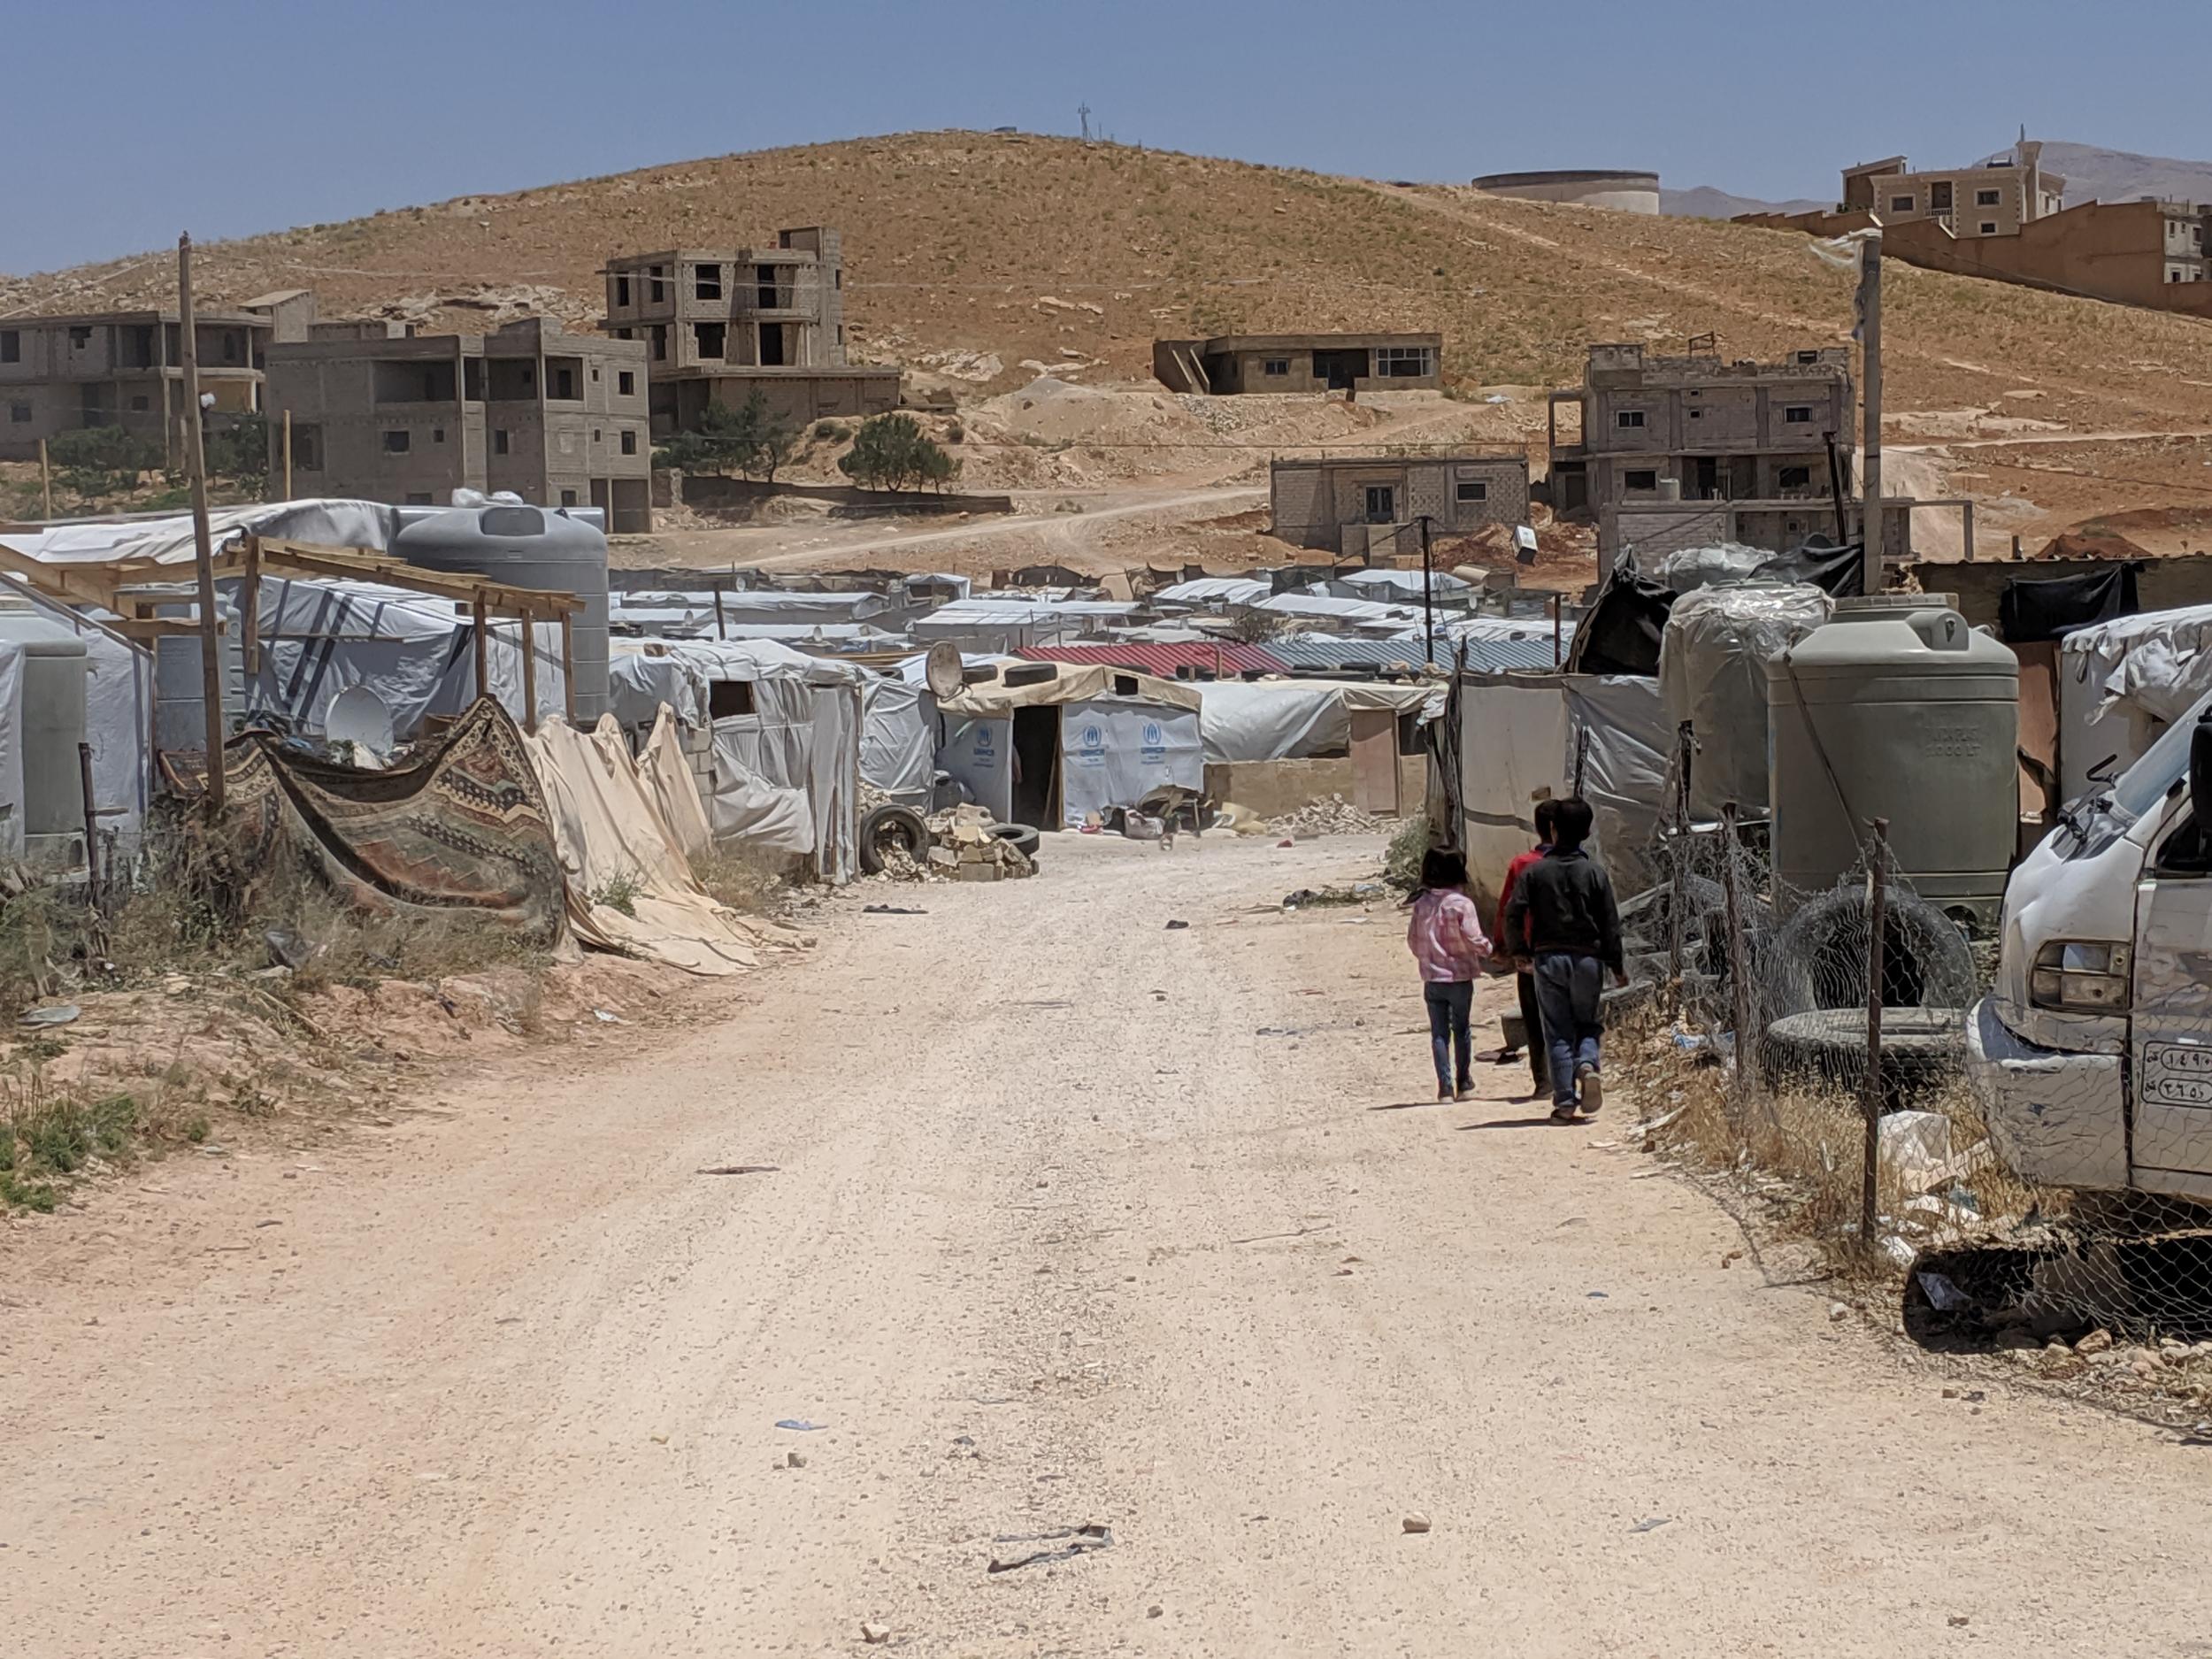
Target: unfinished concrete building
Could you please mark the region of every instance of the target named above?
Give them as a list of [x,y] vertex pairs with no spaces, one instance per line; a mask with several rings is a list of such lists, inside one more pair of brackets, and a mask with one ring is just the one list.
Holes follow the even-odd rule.
[[648,426],[646,351],[641,343],[566,333],[553,319],[531,319],[508,324],[488,335],[417,335],[398,324],[319,324],[304,342],[270,347],[267,376],[273,476],[281,476],[282,416],[289,413],[293,492],[418,504],[443,504],[456,488],[514,492],[533,504],[602,507],[611,533],[650,529],[651,443]]
[[[119,426],[161,444],[168,465],[181,465],[185,418],[180,324],[177,312],[148,310],[77,315],[10,317],[0,323],[0,459],[35,459],[41,442],[79,428]],[[263,296],[234,309],[198,311],[195,329],[200,389],[213,397],[214,423],[262,411],[265,354],[273,339],[303,339],[314,317],[314,296],[303,289]]]
[[740,407],[758,389],[772,411],[801,423],[827,417],[860,418],[897,407],[901,377],[896,368],[851,365],[847,358],[841,237],[832,227],[784,229],[769,249],[677,250],[613,257],[605,267],[606,311],[602,326],[613,339],[642,344],[649,362],[651,430],[657,436],[695,428],[710,403]]
[[1217,395],[1246,393],[1440,389],[1442,336],[1435,332],[1222,336],[1206,340],[1162,340],[1154,342],[1155,377],[1174,392]]
[[[1601,565],[1608,568],[1620,549],[1619,512],[1641,503],[1668,501],[1799,503],[1816,502],[1832,492],[1827,437],[1834,434],[1843,494],[1848,496],[1855,411],[1847,348],[1828,347],[1795,350],[1780,363],[1724,362],[1705,339],[1682,357],[1650,357],[1640,343],[1592,344],[1582,386],[1549,394],[1550,504],[1563,518],[1594,518],[1598,524]],[[1575,412],[1563,431],[1562,407]]]
[[2011,151],[1970,168],[1914,173],[1902,154],[1861,165],[1843,172],[1840,212],[1866,211],[1878,215],[1885,225],[1924,219],[1938,220],[1958,237],[2014,235],[2025,224],[2061,211],[2066,180],[2040,167],[2041,143],[2024,139]]
[[1527,458],[1520,453],[1463,454],[1413,457],[1335,457],[1275,461],[1271,466],[1271,534],[1284,541],[1363,562],[1418,553],[1421,519],[1427,518],[1432,536],[1465,534],[1493,524],[1518,525],[1528,519],[1529,488]]

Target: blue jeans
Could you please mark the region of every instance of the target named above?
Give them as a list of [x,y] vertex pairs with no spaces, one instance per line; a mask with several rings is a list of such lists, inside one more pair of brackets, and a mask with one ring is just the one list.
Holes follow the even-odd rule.
[[1572,1106],[1578,1102],[1576,1076],[1581,1066],[1599,1067],[1601,1024],[1602,966],[1596,956],[1551,951],[1535,956],[1533,975],[1548,1047],[1550,1079],[1555,1106]]
[[1474,985],[1471,980],[1424,983],[1424,995],[1429,1019],[1433,1061],[1440,1090],[1471,1087],[1471,1038],[1470,1018]]

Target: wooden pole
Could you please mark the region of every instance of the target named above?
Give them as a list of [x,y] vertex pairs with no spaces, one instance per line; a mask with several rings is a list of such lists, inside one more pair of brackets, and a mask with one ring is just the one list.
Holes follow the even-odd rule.
[[1732,801],[1724,804],[1721,843],[1725,920],[1728,932],[1728,965],[1732,993],[1736,1094],[1735,1127],[1740,1134],[1746,1120],[1740,1103],[1748,1094],[1763,1033],[1756,1030],[1751,985],[1751,953],[1744,933],[1743,902],[1739,891],[1739,804]]
[[41,438],[38,444],[38,453],[42,503],[42,516],[49,521],[53,518],[51,477],[48,442],[46,439]]
[[258,634],[258,587],[260,577],[260,541],[258,535],[250,534],[244,539],[243,563],[242,576],[242,644],[245,672],[248,676],[258,675],[260,664]]
[[1883,592],[1882,434],[1881,294],[1882,243],[1878,229],[1862,242],[1862,277],[1859,303],[1863,357],[1863,591],[1870,598]]
[[718,580],[713,588],[718,640],[726,640],[723,603],[723,584]]
[[538,715],[535,655],[534,646],[534,619],[530,610],[525,609],[519,612],[519,641],[521,652],[524,700],[526,710],[525,730],[534,734],[537,729]]
[[1555,592],[1551,596],[1550,604],[1555,668],[1563,664],[1563,595]]
[[195,307],[191,275],[191,241],[187,234],[179,242],[179,300],[181,369],[186,404],[186,457],[191,493],[202,657],[207,808],[211,814],[220,815],[225,806],[223,733],[222,668],[203,440],[203,415],[199,399]]
[[293,419],[292,412],[288,407],[282,412],[282,466],[283,500],[288,502],[293,499],[294,480]]
[[577,722],[577,707],[574,672],[572,615],[564,611],[559,618],[561,659],[564,679],[565,716],[572,727]]
[[86,858],[88,893],[90,907],[96,914],[102,906],[97,842],[97,816],[93,770],[93,752],[89,743],[81,741],[78,746],[81,771],[81,785],[86,838]]
[[1860,1240],[1863,1248],[1870,1251],[1876,1247],[1879,1128],[1882,1109],[1882,1028],[1887,820],[1871,819],[1872,834],[1869,842],[1870,936],[1868,943],[1867,1045],[1862,1091],[1864,1133]]
[[1430,515],[1423,514],[1418,519],[1424,576],[1424,627],[1427,665],[1434,666],[1434,629],[1432,564]]
[[479,698],[490,695],[488,674],[488,607],[484,593],[480,589],[474,594],[472,623],[476,695]]

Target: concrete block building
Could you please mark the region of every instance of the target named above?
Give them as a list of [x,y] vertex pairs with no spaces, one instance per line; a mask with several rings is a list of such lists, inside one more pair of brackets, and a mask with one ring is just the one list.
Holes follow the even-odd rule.
[[1843,172],[1840,212],[1863,211],[1877,214],[1885,225],[1924,219],[1939,220],[1956,237],[2016,235],[2024,225],[2061,211],[2066,180],[2062,176],[2045,171],[2040,165],[2041,144],[2024,139],[2012,151],[1969,168],[1913,173],[1902,154],[1861,165]]
[[1279,539],[1351,559],[1389,558],[1419,551],[1419,521],[1427,517],[1432,536],[1463,534],[1493,524],[1521,525],[1528,519],[1529,488],[1526,457],[1520,454],[1466,454],[1412,457],[1335,457],[1275,461],[1271,467],[1271,532]]
[[[177,311],[150,311],[0,318],[0,459],[35,459],[40,442],[81,427],[119,426],[160,442],[169,465],[181,465],[185,416],[180,323]],[[198,311],[195,328],[200,389],[214,397],[215,419],[261,411],[265,353],[273,340],[303,338],[314,315],[313,296],[303,289],[266,296],[234,309]]]
[[[319,324],[303,342],[270,347],[266,392],[273,449],[281,444],[281,416],[290,413],[295,492],[418,504],[442,504],[455,488],[514,492],[534,504],[602,507],[612,533],[649,530],[651,472],[646,349],[641,343],[566,333],[551,319],[530,319],[509,324],[487,335],[417,335],[397,324]],[[273,477],[282,463],[273,454]]]
[[833,227],[814,227],[782,230],[772,249],[672,250],[615,257],[605,266],[606,311],[602,327],[613,339],[641,344],[649,366],[651,431],[657,436],[695,427],[707,405],[718,401],[736,408],[759,389],[772,410],[801,423],[826,417],[859,418],[897,407],[901,377],[896,368],[850,365],[846,354],[841,238]]
[[[1849,495],[1855,407],[1847,348],[1796,349],[1778,363],[1727,362],[1693,345],[1691,355],[1654,357],[1639,343],[1592,344],[1582,386],[1549,395],[1550,503],[1561,516],[1595,518],[1601,565],[1619,550],[1618,514],[1622,508],[1657,501],[1816,503],[1832,492],[1826,435],[1836,434],[1844,494]],[[1575,411],[1574,430],[1562,432],[1562,408]]]
[[1160,340],[1154,343],[1155,377],[1174,392],[1217,395],[1246,393],[1440,389],[1441,334],[1432,333],[1380,333],[1218,337],[1204,340]]

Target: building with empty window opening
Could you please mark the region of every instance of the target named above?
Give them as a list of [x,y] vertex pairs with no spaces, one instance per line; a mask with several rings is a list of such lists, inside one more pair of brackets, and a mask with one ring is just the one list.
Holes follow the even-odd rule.
[[1826,437],[1835,434],[1843,491],[1849,495],[1855,413],[1847,348],[1826,347],[1795,349],[1779,362],[1724,361],[1702,340],[1680,357],[1649,356],[1639,343],[1592,344],[1582,386],[1549,394],[1550,504],[1560,516],[1596,519],[1601,566],[1609,566],[1619,549],[1618,511],[1624,506],[1655,501],[1815,502],[1832,494]]
[[529,318],[482,335],[419,335],[396,323],[342,323],[315,326],[303,342],[271,346],[266,373],[273,477],[280,469],[281,416],[290,412],[295,493],[417,504],[443,504],[456,488],[511,492],[537,505],[601,507],[612,534],[649,530],[651,469],[645,350],[639,343],[567,333],[554,319]]
[[1220,395],[1245,393],[1440,389],[1442,337],[1439,333],[1221,336],[1207,340],[1162,340],[1154,342],[1155,377],[1174,392]]
[[1418,555],[1420,521],[1428,518],[1432,537],[1464,534],[1494,524],[1519,525],[1528,520],[1529,485],[1526,457],[1517,452],[1446,454],[1432,456],[1335,456],[1274,461],[1270,471],[1272,534],[1286,541],[1363,561]]
[[861,418],[898,406],[901,373],[894,367],[853,365],[848,362],[841,234],[832,227],[812,227],[782,230],[772,249],[672,250],[614,257],[605,266],[606,311],[602,326],[611,337],[643,345],[648,357],[652,431],[657,436],[695,428],[710,403],[740,407],[758,389],[772,411],[801,423],[827,417]]
[[[186,413],[180,320],[176,311],[147,311],[63,316],[0,317],[0,459],[35,459],[40,442],[85,427],[120,427],[161,444],[167,465],[182,466]],[[303,338],[315,314],[311,292],[293,290],[262,296],[237,308],[201,310],[195,318],[200,391],[214,398],[211,425],[262,411],[265,355],[273,340]]]

